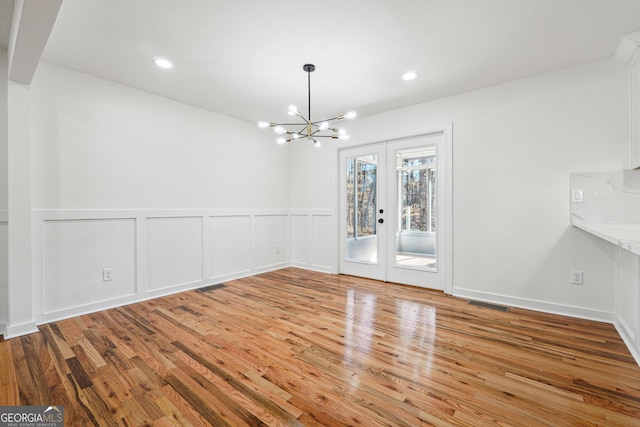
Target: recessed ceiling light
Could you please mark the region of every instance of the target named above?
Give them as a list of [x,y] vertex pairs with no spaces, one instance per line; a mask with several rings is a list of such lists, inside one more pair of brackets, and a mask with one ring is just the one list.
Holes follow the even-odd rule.
[[407,72],[402,75],[402,79],[408,81],[413,80],[418,77],[418,73],[414,71],[410,71],[408,72]]
[[155,65],[162,68],[169,69],[167,68],[172,68],[172,63],[168,60],[164,58],[157,57],[152,60]]

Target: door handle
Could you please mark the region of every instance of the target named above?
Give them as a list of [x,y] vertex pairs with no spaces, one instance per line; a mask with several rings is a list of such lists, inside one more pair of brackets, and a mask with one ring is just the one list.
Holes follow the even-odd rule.
[[384,224],[384,219],[380,218],[379,220],[378,218],[378,222],[382,224],[383,222]]

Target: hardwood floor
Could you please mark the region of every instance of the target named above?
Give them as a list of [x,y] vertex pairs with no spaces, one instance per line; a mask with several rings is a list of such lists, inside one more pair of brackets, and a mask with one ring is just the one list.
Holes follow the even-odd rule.
[[0,405],[64,405],[66,425],[191,426],[259,425],[408,426],[428,425],[497,426],[573,425],[640,426],[640,370],[612,325],[516,309],[506,313],[472,305],[441,293],[347,276],[334,276],[291,268],[226,283],[225,287],[202,293],[192,291],[44,325],[39,333],[0,342]]

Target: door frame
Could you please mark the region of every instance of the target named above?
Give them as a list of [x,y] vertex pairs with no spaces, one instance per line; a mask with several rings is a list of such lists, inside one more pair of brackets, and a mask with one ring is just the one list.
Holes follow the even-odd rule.
[[340,150],[379,143],[385,143],[407,138],[411,138],[441,133],[444,139],[445,154],[445,169],[444,173],[445,181],[445,195],[439,195],[439,203],[444,203],[446,215],[439,225],[439,229],[444,235],[443,261],[439,266],[444,276],[444,293],[453,294],[453,157],[453,123],[449,123],[399,132],[394,132],[376,137],[346,143],[334,146],[333,154],[335,169],[333,176],[334,199],[333,204],[334,232],[335,273],[340,274],[340,195],[340,181],[339,177],[340,165]]

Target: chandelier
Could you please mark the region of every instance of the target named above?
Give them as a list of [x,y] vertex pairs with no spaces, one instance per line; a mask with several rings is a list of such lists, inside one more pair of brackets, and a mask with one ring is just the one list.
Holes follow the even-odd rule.
[[305,139],[313,142],[316,147],[320,146],[319,138],[328,138],[346,140],[350,138],[344,129],[334,128],[332,122],[340,121],[346,119],[353,119],[357,116],[355,111],[351,111],[341,115],[328,119],[312,121],[311,116],[311,104],[310,75],[315,69],[314,64],[304,64],[303,69],[308,75],[308,118],[305,118],[295,105],[289,105],[288,115],[296,116],[304,122],[296,123],[279,123],[260,121],[257,126],[262,129],[272,127],[275,133],[279,136],[276,141],[279,144],[289,143],[296,140]]

